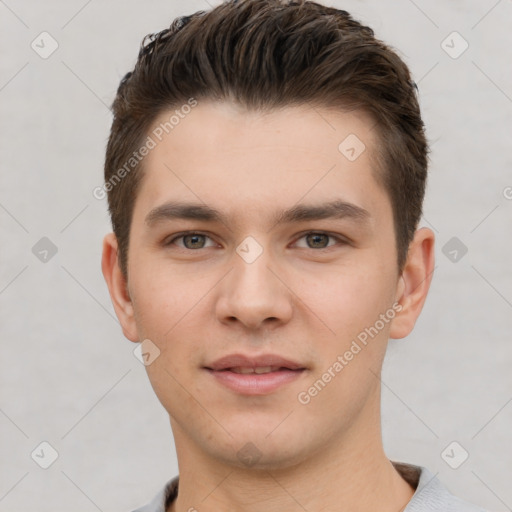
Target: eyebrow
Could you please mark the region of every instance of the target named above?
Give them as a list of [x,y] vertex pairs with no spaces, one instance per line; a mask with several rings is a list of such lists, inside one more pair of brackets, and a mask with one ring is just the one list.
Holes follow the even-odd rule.
[[[365,209],[352,203],[340,200],[335,200],[326,203],[307,205],[300,204],[274,214],[273,219],[273,225],[325,219],[350,219],[362,224],[367,223],[371,217],[370,213]],[[149,227],[164,221],[176,219],[195,220],[228,224],[228,219],[226,215],[218,210],[202,203],[187,203],[170,201],[156,207],[149,212],[145,218],[145,222]]]

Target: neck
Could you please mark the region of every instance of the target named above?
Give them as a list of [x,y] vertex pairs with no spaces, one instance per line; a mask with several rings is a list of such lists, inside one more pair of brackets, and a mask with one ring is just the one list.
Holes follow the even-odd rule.
[[414,490],[400,475],[386,456],[383,450],[379,416],[372,421],[362,418],[340,437],[328,442],[324,448],[295,465],[268,469],[242,468],[211,457],[197,446],[178,425],[171,420],[175,441],[180,472],[178,497],[167,512],[186,512],[198,510],[202,512],[214,512],[227,509],[231,512],[281,512],[291,510],[314,510],[320,512],[348,510],[361,512],[373,509],[383,512],[401,512],[413,496]]

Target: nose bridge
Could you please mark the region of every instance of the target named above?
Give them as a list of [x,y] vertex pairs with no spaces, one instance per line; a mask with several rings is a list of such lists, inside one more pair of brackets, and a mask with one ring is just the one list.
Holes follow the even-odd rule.
[[217,312],[220,320],[233,319],[235,318],[248,327],[253,328],[257,327],[268,319],[286,321],[291,317],[292,307],[288,290],[275,275],[277,264],[270,248],[263,245],[262,237],[258,240],[254,237],[248,235],[237,247],[232,259],[233,268],[224,284],[221,296],[218,303]]
[[238,287],[239,291],[251,292],[254,299],[258,295],[270,297],[275,283],[271,282],[276,279],[268,268],[272,266],[272,259],[270,249],[255,245],[258,242],[244,241],[237,247],[236,251],[237,255],[233,257],[234,270],[233,283]]

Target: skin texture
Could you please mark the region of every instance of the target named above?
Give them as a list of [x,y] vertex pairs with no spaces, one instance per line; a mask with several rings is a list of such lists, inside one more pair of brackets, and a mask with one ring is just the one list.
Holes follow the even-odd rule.
[[[128,282],[124,280],[117,261],[117,244],[113,233],[104,238],[102,268],[124,335],[134,343],[148,338],[161,352],[146,369],[154,391],[169,414],[177,451],[180,474],[179,496],[171,511],[183,512],[194,508],[203,511],[363,510],[400,511],[406,506],[414,491],[394,469],[382,448],[380,416],[380,373],[389,338],[407,337],[424,305],[434,266],[434,234],[426,227],[416,232],[403,273],[399,276],[390,198],[375,179],[371,155],[376,143],[372,120],[361,112],[350,113],[307,107],[289,107],[270,113],[249,113],[233,104],[202,101],[144,158],[145,174],[135,203],[128,254]],[[244,396],[222,386],[203,367],[220,357],[235,353],[254,355],[273,353],[301,363],[307,369],[295,380],[264,396]],[[313,220],[276,224],[274,214],[294,206],[322,204],[339,198],[369,211],[365,223],[352,218]],[[298,394],[309,389],[349,348],[358,335],[391,309],[396,314],[307,404],[299,403]],[[150,225],[144,220],[151,210],[169,201],[204,203],[225,213],[225,223],[163,218]],[[356,134],[367,148],[355,161],[349,161],[337,148],[349,134]],[[250,235],[263,252],[249,264],[235,250]],[[249,466],[236,455],[249,442],[257,462]],[[197,239],[172,239],[187,230],[206,235]],[[330,234],[316,239],[307,234],[320,232]],[[170,117],[165,111],[154,126]]]

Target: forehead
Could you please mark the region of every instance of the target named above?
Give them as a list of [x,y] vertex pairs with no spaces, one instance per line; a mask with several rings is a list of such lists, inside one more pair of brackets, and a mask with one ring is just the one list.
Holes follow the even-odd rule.
[[[250,110],[233,102],[223,101],[200,100],[195,102],[196,106],[190,107],[186,104],[171,110],[163,111],[156,119],[151,128],[151,135],[156,139],[156,143],[164,142],[184,144],[184,149],[193,147],[196,152],[214,145],[216,150],[243,149],[256,144],[264,144],[268,150],[274,146],[282,151],[284,143],[297,150],[302,149],[331,155],[340,153],[350,160],[354,158],[353,154],[344,152],[350,145],[359,151],[366,147],[366,156],[373,151],[376,139],[375,123],[372,117],[364,111],[358,110],[346,112],[339,109],[315,106],[307,104],[294,106],[290,105],[270,110]],[[349,137],[346,146],[338,147]]]
[[281,202],[283,207],[303,201],[314,203],[341,199],[368,209],[383,192],[373,176],[376,171],[374,152],[377,137],[372,119],[363,112],[348,113],[337,110],[304,106],[286,107],[269,112],[249,111],[232,103],[222,102],[198,101],[197,105],[178,116],[179,107],[162,113],[154,122],[149,132],[155,146],[143,160],[144,173],[136,204],[141,203],[145,211],[169,200],[202,202],[220,210],[246,212],[264,211],[274,218],[279,209],[271,210],[271,206]]

